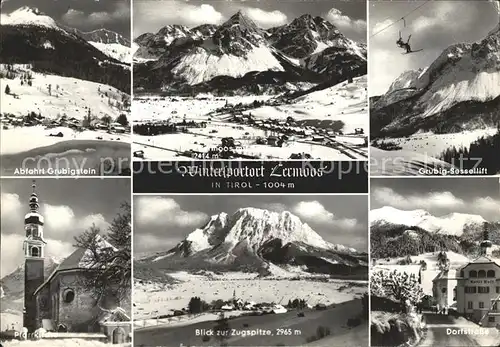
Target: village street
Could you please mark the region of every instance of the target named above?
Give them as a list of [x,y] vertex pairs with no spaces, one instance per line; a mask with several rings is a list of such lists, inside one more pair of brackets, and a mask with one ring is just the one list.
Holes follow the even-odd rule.
[[[423,340],[418,345],[419,347],[430,346],[457,346],[480,346],[472,334],[467,334],[468,329],[474,329],[474,325],[466,325],[459,320],[452,316],[428,312],[424,313],[424,318],[427,324],[427,333]],[[475,331],[476,333],[479,328],[478,325]]]

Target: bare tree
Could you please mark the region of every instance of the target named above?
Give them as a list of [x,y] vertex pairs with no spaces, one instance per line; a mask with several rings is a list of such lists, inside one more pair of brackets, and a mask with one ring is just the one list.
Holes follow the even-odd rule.
[[98,303],[107,296],[111,295],[120,301],[129,299],[131,284],[131,209],[128,201],[121,204],[121,211],[116,215],[106,233],[103,235],[102,230],[94,225],[75,238],[75,246],[87,250],[84,261],[87,268],[90,269],[82,281],[82,285],[91,293]]

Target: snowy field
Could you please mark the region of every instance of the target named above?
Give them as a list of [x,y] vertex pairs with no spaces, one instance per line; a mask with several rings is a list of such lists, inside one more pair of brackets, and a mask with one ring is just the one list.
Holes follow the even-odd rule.
[[[189,134],[169,134],[153,136],[142,136],[134,134],[134,138],[133,151],[144,150],[145,160],[169,160],[178,158],[177,153],[189,150],[203,152],[207,152],[211,149],[217,149],[221,147],[221,139],[228,136],[235,135],[235,139],[242,144],[233,152],[261,158],[278,159],[288,159],[292,153],[309,153],[313,158],[329,160],[353,160],[351,157],[334,148],[316,144],[309,140],[305,139],[290,140],[281,147],[275,147],[264,145],[255,144],[255,138],[264,132],[259,129],[253,129],[251,135],[245,135],[247,128],[240,130],[236,130],[224,125],[223,128],[227,133],[219,129],[217,134],[210,134],[210,126],[204,129],[196,129],[197,133]],[[367,158],[350,151],[349,153],[356,156],[359,161]],[[200,159],[206,159],[202,157]]]
[[392,138],[384,140],[379,140],[380,143],[391,142],[396,144],[402,147],[402,151],[407,151],[414,152],[432,157],[437,157],[444,151],[449,148],[454,147],[458,148],[463,147],[468,147],[473,142],[482,137],[492,136],[497,132],[497,128],[490,128],[486,129],[469,131],[464,131],[460,133],[441,134],[425,133],[417,133],[408,137],[398,138]]
[[[16,340],[3,342],[2,345],[5,347],[106,347],[111,345],[103,342],[89,340],[79,339],[44,339],[46,340],[30,341],[20,341]],[[131,346],[131,344],[115,344],[111,346],[124,347]]]
[[420,153],[406,150],[400,150],[388,151],[373,147],[370,147],[370,176],[411,176],[426,175],[427,170],[432,168],[447,170],[454,168],[451,164]]
[[[32,86],[18,78],[12,79],[1,78],[0,83],[2,87],[0,101],[2,106],[1,110],[2,114],[26,115],[30,112],[39,113],[46,118],[55,119],[64,115],[80,119],[87,115],[90,109],[91,114],[99,119],[106,115],[114,119],[122,113],[128,113],[121,109],[123,93],[113,87],[93,82],[61,76],[36,73],[20,65],[14,65],[18,73],[29,72],[32,76]],[[4,90],[8,84],[11,94],[6,94]]]
[[215,97],[211,95],[200,95],[194,98],[180,97],[171,97],[149,96],[134,97],[132,107],[135,123],[150,121],[166,121],[164,120],[182,121],[185,115],[187,120],[206,120],[208,114],[226,105],[249,104],[255,101],[267,101],[273,97],[268,95],[256,96]]
[[[330,88],[307,94],[297,98],[288,103],[280,101],[280,97],[259,96],[217,97],[209,95],[200,95],[194,98],[149,96],[136,97],[133,102],[134,124],[162,122],[181,123],[183,120],[208,123],[205,128],[189,127],[187,133],[168,134],[153,136],[134,136],[134,151],[140,150],[144,151],[145,159],[154,160],[175,160],[183,151],[192,150],[205,153],[212,149],[220,147],[222,138],[231,136],[242,145],[234,152],[252,157],[272,159],[288,159],[292,153],[307,153],[316,159],[335,160],[367,160],[367,150],[363,147],[365,135],[336,136],[333,140],[340,144],[340,149],[333,148],[324,144],[311,141],[315,133],[314,127],[325,127],[328,131],[328,124],[339,120],[344,123],[343,134],[353,134],[357,128],[368,134],[368,109],[366,77],[359,77],[350,84],[345,82]],[[236,105],[235,114],[242,116],[250,116],[257,122],[265,122],[272,120],[284,124],[289,116],[296,122],[296,126],[286,126],[299,132],[308,128],[309,134],[300,137],[291,135],[282,147],[255,143],[257,139],[284,134],[286,130],[272,130],[270,126],[253,126],[229,121],[233,119],[232,110]],[[266,102],[261,106],[253,106],[253,101]],[[332,140],[331,136],[325,142]]]
[[367,78],[364,76],[353,80],[353,84],[342,83],[333,87],[308,94],[295,99],[293,103],[279,106],[266,106],[254,109],[243,113],[250,113],[258,119],[265,119],[270,118],[284,120],[289,116],[293,117],[296,121],[309,120],[326,120],[333,121],[338,120],[345,123],[343,133],[352,133],[357,128],[363,129],[365,133],[368,133],[369,122],[368,113],[367,84]]
[[[22,330],[23,321],[23,317],[22,312],[18,311],[11,310],[7,310],[0,313],[0,329],[1,331],[8,330],[13,328],[18,331]],[[22,302],[21,305],[23,304]]]
[[[305,299],[309,305],[339,303],[351,300],[367,292],[367,282],[353,281],[331,280],[327,282],[307,280],[269,279],[256,278],[250,274],[242,275],[225,276],[216,279],[211,276],[195,275],[184,273],[174,273],[169,275],[183,281],[176,284],[169,285],[156,283],[136,283],[134,287],[134,320],[142,320],[161,315],[173,314],[172,310],[180,310],[186,307],[191,297],[198,296],[207,302],[211,302],[218,299],[229,300],[233,298],[234,291],[238,298],[247,301],[288,304],[288,300],[299,298]],[[350,284],[355,282],[358,286]]]
[[[50,146],[62,142],[72,140],[96,140],[100,137],[103,142],[112,141],[126,143],[130,143],[130,134],[109,134],[105,131],[93,131],[87,130],[79,132],[66,127],[58,127],[47,129],[43,126],[32,126],[30,127],[14,127],[7,130],[0,130],[1,137],[0,142],[0,154],[5,155],[25,152],[35,148]],[[64,137],[49,136],[58,134],[60,131]],[[18,139],[29,139],[29,141],[21,141]]]
[[[1,155],[9,155],[22,153],[38,148],[52,146],[60,142],[75,140],[103,140],[103,147],[111,146],[107,142],[112,141],[126,143],[130,143],[130,136],[126,134],[109,134],[105,132],[88,130],[76,131],[64,126],[62,119],[73,120],[78,124],[90,115],[91,121],[99,121],[104,117],[109,117],[112,123],[123,113],[128,119],[130,112],[123,103],[130,97],[113,87],[88,81],[77,79],[33,72],[28,65],[13,65],[13,71],[7,71],[5,65],[0,65],[0,71],[3,77],[9,75],[14,78],[0,78],[2,88],[0,92],[1,110]],[[50,129],[43,126],[24,126],[22,118],[32,113],[42,117],[41,124],[47,125],[54,121],[56,127]],[[63,133],[63,137],[49,136],[58,134]],[[9,93],[5,93],[8,85]]]

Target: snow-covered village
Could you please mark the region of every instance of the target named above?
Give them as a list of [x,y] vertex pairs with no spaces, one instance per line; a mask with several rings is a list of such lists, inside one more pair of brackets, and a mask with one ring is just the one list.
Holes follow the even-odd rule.
[[[460,175],[496,174],[500,172],[500,117],[500,2],[496,0],[478,2],[457,1],[427,1],[405,2],[395,5],[389,2],[379,2],[370,8],[370,77],[370,111],[371,169],[372,175],[422,175],[451,173],[455,168]],[[438,172],[429,172],[424,168],[437,168]]]
[[370,295],[371,313],[370,322],[371,346],[500,346],[500,246],[498,237],[500,233],[500,185],[498,178],[472,179],[457,178],[453,179],[409,179],[372,180],[370,223],[370,250],[371,260]]
[[[207,11],[207,17],[191,17],[189,11],[206,8],[205,1],[193,1],[187,6],[178,1],[158,1],[154,7],[149,1],[137,0],[134,4],[134,52],[133,149],[135,159],[164,160],[193,158],[202,159],[317,159],[350,161],[368,159],[368,112],[366,31],[361,24],[356,30],[335,26],[335,20],[346,16],[327,2],[317,1],[314,7],[305,2],[293,2],[293,7],[285,2],[273,1],[266,3],[251,0],[248,4],[225,2],[211,3],[217,14]],[[366,4],[362,1],[345,7],[364,21],[366,17]],[[172,13],[158,17],[156,25],[151,24],[152,5],[159,13]],[[268,18],[268,13],[278,13],[275,17]]]
[[[28,6],[18,7],[18,2],[2,2],[1,26],[0,95],[1,107],[0,118],[1,128],[0,157],[2,161],[1,174],[5,176],[17,174],[16,169],[36,168],[54,166],[68,166],[68,162],[81,169],[91,168],[95,175],[122,175],[130,173],[130,96],[131,52],[130,42],[124,35],[130,36],[130,28],[122,34],[111,31],[100,25],[98,29],[92,30],[71,15],[78,10],[70,8],[64,14],[57,3],[43,4],[43,10]],[[127,12],[123,7],[123,21],[130,21],[130,5]],[[104,157],[110,162],[104,165],[115,167],[111,170],[103,166]],[[118,167],[118,160],[123,164]]]
[[186,345],[209,346],[223,344],[241,346],[274,346],[329,345],[368,346],[368,309],[367,198],[363,196],[310,197],[306,196],[282,197],[247,196],[243,199],[230,196],[145,196],[136,195],[134,201],[134,344],[171,346]]

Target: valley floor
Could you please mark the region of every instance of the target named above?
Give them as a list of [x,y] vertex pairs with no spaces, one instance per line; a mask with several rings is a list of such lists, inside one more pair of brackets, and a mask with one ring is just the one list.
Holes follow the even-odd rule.
[[[192,158],[186,151],[191,150],[202,156],[197,159],[207,159],[202,154],[220,147],[222,138],[232,137],[241,144],[233,151],[237,154],[257,159],[287,159],[293,154],[308,153],[312,158],[330,160],[368,160],[368,150],[364,143],[368,130],[368,106],[366,90],[366,77],[356,78],[351,85],[345,82],[336,86],[304,95],[288,102],[272,96],[238,96],[226,97],[200,96],[192,98],[148,96],[136,97],[133,102],[134,124],[139,124],[169,122],[178,124],[184,121],[207,122],[206,127],[200,128],[189,127],[187,132],[152,136],[134,136],[134,151],[142,150],[146,160],[171,160],[179,157]],[[287,132],[269,127],[238,123],[233,121],[234,114],[243,117],[250,116],[257,122],[275,121],[284,123],[288,118],[293,118],[297,130],[309,130],[308,135],[297,136],[292,134],[282,147],[265,144],[257,144],[259,138],[266,139],[270,136],[281,136]],[[312,129],[333,130],[336,123],[343,123],[342,132],[347,135],[327,135],[321,132],[323,140],[313,140],[314,136],[321,134]],[[362,133],[356,133],[361,129]]]
[[233,294],[245,301],[264,302],[273,302],[285,305],[291,300],[298,298],[305,299],[308,304],[313,306],[319,303],[327,305],[348,301],[361,296],[367,292],[367,283],[362,281],[331,280],[327,282],[323,281],[280,279],[268,279],[244,277],[231,277],[214,280],[202,275],[194,275],[184,273],[168,274],[182,281],[171,285],[156,283],[136,283],[134,287],[134,320],[150,319],[160,315],[171,315],[174,310],[180,310],[186,307],[191,297],[197,296],[209,303],[217,299],[228,300],[233,299]]

